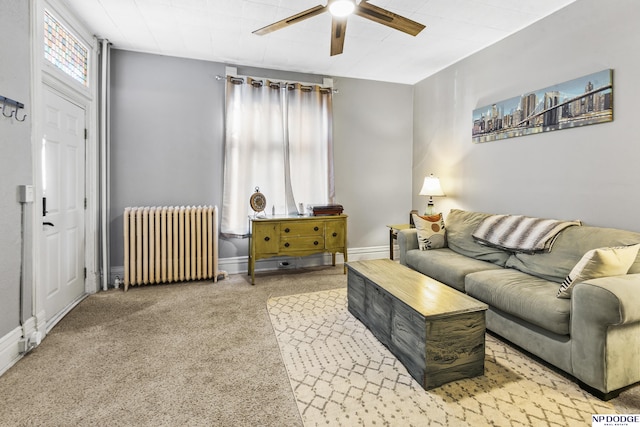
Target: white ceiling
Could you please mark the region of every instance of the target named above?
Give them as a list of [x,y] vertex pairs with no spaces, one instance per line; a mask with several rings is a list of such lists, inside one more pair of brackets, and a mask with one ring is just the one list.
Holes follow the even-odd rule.
[[252,31],[320,4],[325,5],[327,0],[61,0],[95,35],[109,39],[114,48],[135,51],[220,62],[229,65],[248,66],[316,74],[413,84],[459,60],[492,44],[575,1],[571,0],[369,0],[373,4],[426,25],[425,31],[414,37],[354,15],[349,17],[343,54],[330,57],[331,18],[327,12],[264,36],[253,35]]

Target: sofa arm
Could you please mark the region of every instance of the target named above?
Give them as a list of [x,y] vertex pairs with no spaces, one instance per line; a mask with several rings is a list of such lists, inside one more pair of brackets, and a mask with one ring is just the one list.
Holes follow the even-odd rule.
[[571,316],[572,366],[574,375],[588,385],[606,393],[640,381],[640,297],[638,293],[640,289],[640,274],[626,275],[589,280],[576,285],[572,292],[571,303]]
[[399,230],[397,236],[397,240],[399,247],[399,256],[400,264],[406,265],[406,253],[408,250],[417,249],[419,248],[418,244],[417,235],[417,229],[413,228],[408,229]]
[[578,295],[572,294],[572,315],[581,314],[588,314],[590,319],[600,322],[604,322],[607,326],[613,326],[640,322],[640,274],[623,275],[589,280],[575,286],[573,292],[578,291]]

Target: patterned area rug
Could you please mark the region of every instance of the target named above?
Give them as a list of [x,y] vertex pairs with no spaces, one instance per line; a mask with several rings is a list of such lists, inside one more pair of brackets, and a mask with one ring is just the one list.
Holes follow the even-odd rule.
[[452,382],[426,392],[408,373],[402,364],[356,319],[347,310],[346,288],[327,291],[273,298],[268,301],[268,309],[303,422],[305,426],[381,425],[386,426],[536,426],[540,425],[561,426],[591,425],[591,415],[617,413],[612,404],[601,401],[580,389],[575,383],[489,335],[486,336],[485,376]]

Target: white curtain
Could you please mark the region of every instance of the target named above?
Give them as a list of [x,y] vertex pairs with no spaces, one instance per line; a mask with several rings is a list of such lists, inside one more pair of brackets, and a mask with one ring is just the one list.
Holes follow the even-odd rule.
[[334,198],[333,170],[331,90],[314,86],[263,81],[248,78],[228,77],[226,99],[226,129],[224,185],[221,227],[221,232],[230,235],[246,235],[248,231],[248,216],[253,214],[249,204],[249,198],[257,186],[267,201],[266,214],[270,216],[274,211],[277,215],[298,213],[298,205],[333,203]]

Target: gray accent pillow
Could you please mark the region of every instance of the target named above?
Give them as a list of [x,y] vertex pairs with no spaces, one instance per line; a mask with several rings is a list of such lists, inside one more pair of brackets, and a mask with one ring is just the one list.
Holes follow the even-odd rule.
[[558,291],[557,298],[571,298],[573,286],[578,283],[588,280],[603,277],[625,275],[637,257],[640,244],[617,247],[599,248],[588,251],[576,265],[562,283]]

